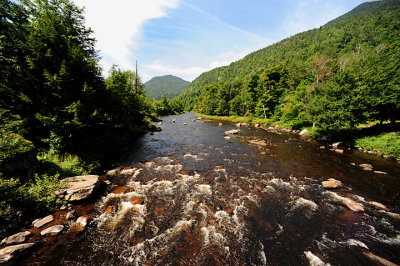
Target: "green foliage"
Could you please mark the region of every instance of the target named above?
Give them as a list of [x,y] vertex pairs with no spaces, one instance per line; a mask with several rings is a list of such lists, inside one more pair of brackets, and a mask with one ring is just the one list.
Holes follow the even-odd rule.
[[385,133],[375,136],[371,136],[355,139],[355,146],[363,148],[367,150],[375,151],[380,153],[390,155],[400,161],[400,132],[393,132],[391,133]]
[[395,121],[400,118],[400,63],[399,56],[400,52],[400,6],[398,1],[386,0],[363,4],[345,16],[320,28],[301,33],[248,55],[244,58],[225,67],[220,67],[202,74],[189,85],[179,97],[185,104],[185,110],[193,110],[210,115],[240,115],[271,119],[275,122],[297,128],[315,126],[322,130],[354,129],[359,124],[371,120],[378,120],[382,123],[387,120]]
[[163,116],[175,114],[179,114],[183,112],[183,105],[181,101],[177,99],[168,100],[164,95],[161,100],[157,101],[154,102],[154,108],[157,114],[158,115]]
[[155,77],[150,80],[144,84],[145,88],[145,92],[147,96],[153,99],[157,100],[161,100],[164,95],[168,99],[172,99],[178,96],[183,90],[186,87],[191,83],[178,77],[170,75],[163,76]]
[[41,172],[45,173],[48,175],[60,175],[61,177],[65,177],[81,175],[86,175],[95,169],[95,166],[91,164],[86,164],[82,159],[77,156],[72,155],[68,154],[55,154],[42,152],[37,155],[38,160],[41,164]]

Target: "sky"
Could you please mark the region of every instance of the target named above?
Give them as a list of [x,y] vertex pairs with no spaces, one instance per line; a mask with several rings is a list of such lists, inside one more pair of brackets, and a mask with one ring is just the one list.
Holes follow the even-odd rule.
[[135,70],[135,62],[138,61],[138,73],[144,83],[155,76],[174,75],[191,82],[202,73],[217,67],[227,65],[242,58],[248,54],[298,33],[321,26],[333,19],[349,11],[367,0],[112,0],[73,0],[78,7],[84,7],[86,25],[91,28],[97,41],[96,48],[99,52],[103,73],[106,77],[110,68],[114,64],[125,70]]

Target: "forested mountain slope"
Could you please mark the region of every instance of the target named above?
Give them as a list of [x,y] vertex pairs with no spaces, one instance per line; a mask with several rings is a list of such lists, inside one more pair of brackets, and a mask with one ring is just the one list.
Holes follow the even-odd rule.
[[352,127],[369,119],[394,120],[399,118],[400,100],[399,86],[400,22],[400,14],[399,1],[386,0],[366,5],[370,8],[365,12],[365,5],[361,5],[350,12],[352,16],[330,23],[322,27],[298,34],[248,55],[241,60],[232,63],[228,66],[217,68],[202,74],[189,85],[179,97],[185,104],[186,110],[196,110],[202,113],[216,115],[240,115],[261,117],[265,115],[269,118],[282,121],[293,127],[300,127],[314,124],[322,128]]
[[147,96],[154,99],[159,100],[165,95],[167,99],[171,99],[179,95],[183,90],[190,82],[184,80],[178,77],[171,75],[161,76],[155,77],[145,83],[145,91]]

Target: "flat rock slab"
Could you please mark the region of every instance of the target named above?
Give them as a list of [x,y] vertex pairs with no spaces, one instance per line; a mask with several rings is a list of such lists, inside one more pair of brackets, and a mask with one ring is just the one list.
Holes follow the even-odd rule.
[[27,249],[32,247],[36,243],[25,243],[27,244],[22,244],[10,246],[2,249],[0,251],[0,263],[5,263],[12,259],[13,258],[15,253],[21,252]]
[[8,237],[2,240],[1,244],[9,245],[14,244],[20,244],[26,241],[26,237],[32,235],[32,233],[28,231],[23,231],[25,232],[21,232]]
[[79,176],[71,177],[61,180],[66,183],[65,184],[64,188],[60,190],[56,191],[56,195],[68,201],[78,201],[83,200],[88,198],[100,187],[101,181],[98,175],[87,175],[83,176]]
[[360,164],[359,167],[360,167],[364,170],[368,171],[372,171],[373,167],[371,164]]
[[64,228],[64,226],[62,225],[54,225],[56,226],[52,226],[40,232],[42,233],[39,233],[43,236],[54,236],[59,234]]
[[39,228],[48,223],[54,220],[54,219],[53,215],[48,215],[50,216],[47,216],[43,218],[34,220],[32,223],[35,228]]
[[351,210],[355,212],[364,212],[364,208],[358,203],[348,198],[344,198],[342,202],[345,205]]
[[337,180],[331,179],[333,180],[323,181],[322,184],[324,188],[338,188],[343,186],[341,182]]

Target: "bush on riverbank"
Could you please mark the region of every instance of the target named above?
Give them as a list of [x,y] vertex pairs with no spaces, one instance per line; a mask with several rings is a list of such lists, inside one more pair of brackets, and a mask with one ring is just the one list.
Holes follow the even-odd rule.
[[361,148],[383,154],[388,155],[400,161],[400,132],[392,132],[390,133],[385,133],[375,136],[371,136],[355,139],[355,147]]

